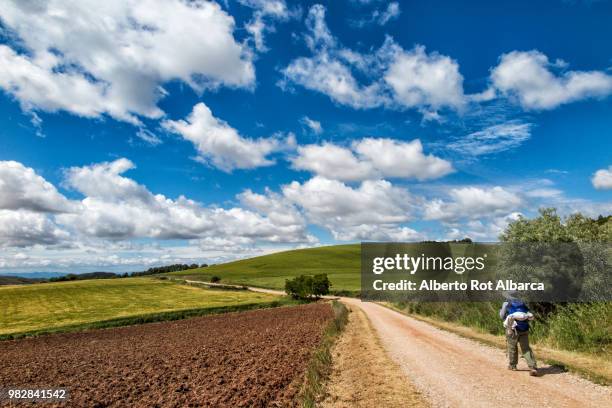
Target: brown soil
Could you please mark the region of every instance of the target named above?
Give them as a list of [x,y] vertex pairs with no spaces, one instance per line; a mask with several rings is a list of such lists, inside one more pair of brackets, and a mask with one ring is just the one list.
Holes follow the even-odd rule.
[[333,350],[333,370],[327,386],[327,394],[320,406],[325,408],[380,407],[390,408],[417,407],[428,407],[429,405],[412,384],[410,384],[397,365],[386,354],[367,318],[362,310],[354,305],[346,305],[350,308],[349,322]]
[[77,333],[52,335],[20,340],[0,342],[0,388],[12,386],[23,387],[41,386],[48,387],[67,387],[70,394],[69,407],[264,407],[293,405],[311,353],[320,340],[324,328],[334,315],[328,303],[307,305],[246,312]]

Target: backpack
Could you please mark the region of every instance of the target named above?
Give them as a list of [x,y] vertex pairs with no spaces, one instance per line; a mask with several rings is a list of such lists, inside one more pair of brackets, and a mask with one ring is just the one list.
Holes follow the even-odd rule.
[[[529,312],[529,310],[523,301],[517,299],[513,299],[509,301],[507,309],[507,315],[517,312],[521,312],[525,313]],[[516,326],[516,330],[520,332],[524,332],[529,330],[529,322],[526,320],[522,321],[516,320],[517,325]]]

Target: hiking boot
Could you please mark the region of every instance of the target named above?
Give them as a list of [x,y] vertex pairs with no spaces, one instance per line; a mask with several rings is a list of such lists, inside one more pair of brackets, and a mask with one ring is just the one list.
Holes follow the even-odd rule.
[[509,365],[508,368],[508,370],[514,371],[518,370],[517,369],[516,365]]
[[538,376],[538,372],[537,368],[530,368],[530,376],[534,376],[534,377]]

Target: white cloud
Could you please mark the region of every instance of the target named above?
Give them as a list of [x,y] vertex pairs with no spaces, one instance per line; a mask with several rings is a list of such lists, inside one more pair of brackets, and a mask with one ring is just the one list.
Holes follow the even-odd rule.
[[449,162],[432,155],[425,155],[423,152],[423,146],[418,138],[409,142],[402,142],[390,139],[378,138],[380,139],[366,138],[354,144],[354,150],[362,157],[369,161],[378,172],[384,177],[411,178],[415,178],[419,180],[424,180],[438,178],[450,173],[454,170]]
[[552,64],[546,55],[536,50],[527,52],[514,51],[501,56],[499,64],[492,70],[491,75],[492,86],[504,95],[514,98],[526,109],[540,110],[553,109],[560,105],[589,98],[602,98],[612,94],[612,76],[600,71],[567,71],[557,74],[552,70],[562,68],[566,65],[560,61]]
[[16,161],[0,161],[0,209],[13,210],[27,210],[35,212],[40,212],[57,213],[69,211],[71,207],[71,204],[64,196],[59,193],[55,187],[40,176],[36,174],[34,170]]
[[55,245],[69,239],[69,234],[57,226],[46,214],[38,213],[26,210],[2,210],[0,212],[0,247],[26,247],[36,245]]
[[404,106],[409,107],[426,107],[435,110],[444,107],[459,109],[464,105],[463,78],[459,71],[459,67],[456,61],[447,56],[434,53],[426,54],[425,47],[416,45],[411,51],[397,50],[390,66],[385,74],[384,79],[394,91],[396,100]]
[[553,188],[535,188],[524,192],[527,197],[547,199],[555,198],[560,197],[563,193],[561,190]]
[[390,2],[385,10],[381,12],[380,11],[376,11],[373,16],[376,22],[380,25],[385,25],[390,21],[398,18],[401,12],[398,2]]
[[462,219],[475,219],[483,217],[491,217],[497,215],[505,214],[516,211],[519,207],[523,205],[523,200],[518,195],[499,186],[490,188],[472,187],[463,187],[451,189],[449,193],[450,201],[444,201],[440,199],[435,199],[426,204],[424,214],[425,219],[452,222]]
[[[297,58],[281,71],[284,77],[278,84],[287,90],[290,84],[296,84],[308,89],[327,95],[336,103],[358,109],[369,109],[383,106],[396,109],[415,108],[429,117],[436,117],[438,109],[446,108],[462,110],[466,99],[463,93],[463,78],[459,71],[458,63],[449,57],[434,52],[427,54],[423,46],[418,45],[406,52],[389,37],[377,51],[362,53],[344,47],[331,33],[325,22],[325,7],[316,4],[309,11],[306,21],[308,33],[305,37],[306,43],[312,52],[313,56]],[[389,15],[381,14],[387,19],[399,12],[399,6],[395,7],[392,2],[388,9]],[[354,75],[353,70],[359,71],[366,80],[361,81]]]
[[456,141],[447,144],[447,147],[464,155],[478,156],[497,153],[516,148],[529,139],[531,135],[532,124],[518,121],[507,121],[507,122],[490,126],[478,131],[471,133]]
[[606,169],[601,169],[595,172],[591,180],[593,185],[597,189],[602,189],[600,190],[608,189],[612,189],[612,166],[610,166]]
[[237,131],[225,122],[213,116],[211,110],[203,103],[199,103],[194,106],[192,111],[185,120],[166,120],[161,125],[167,130],[180,135],[185,139],[193,143],[198,151],[202,160],[226,172],[230,172],[234,169],[246,169],[271,165],[275,162],[266,157],[281,146],[276,138],[251,139],[242,137]]
[[318,92],[328,96],[336,103],[349,106],[358,109],[365,109],[377,107],[387,102],[387,98],[382,94],[380,86],[374,80],[368,85],[361,85],[353,75],[350,64],[356,64],[361,67],[366,66],[363,62],[365,57],[359,53],[347,49],[340,46],[326,24],[325,17],[326,10],[324,6],[317,4],[309,9],[305,22],[307,30],[305,38],[306,43],[313,54],[311,57],[299,57],[292,61],[288,66],[281,70],[283,78],[278,84],[284,88],[289,88],[289,84],[296,84],[310,90]]
[[411,228],[392,225],[383,225],[361,224],[362,225],[344,227],[332,231],[334,238],[341,241],[384,241],[407,242],[421,241],[426,239],[425,235]]
[[306,44],[314,51],[317,47],[330,48],[336,46],[336,39],[331,33],[325,21],[326,8],[319,4],[315,4],[310,8],[305,22],[306,26],[309,31],[309,35],[306,36]]
[[364,238],[363,231],[368,231],[371,235],[371,239],[381,238],[381,232],[374,235],[374,231],[389,231],[400,224],[409,220],[413,209],[413,200],[406,190],[395,187],[385,180],[365,181],[357,188],[352,188],[339,181],[326,179],[322,177],[315,177],[302,184],[296,181],[282,187],[283,195],[291,202],[296,204],[302,208],[311,222],[329,229],[334,237],[341,240]]
[[321,145],[309,145],[298,147],[298,155],[292,160],[292,164],[295,169],[306,170],[329,179],[345,181],[356,181],[363,180],[374,177],[375,173],[374,169],[370,163],[358,159],[350,149],[342,147],[329,143],[325,143]]
[[[245,192],[238,198],[254,210],[238,207],[224,208],[204,206],[183,196],[173,199],[160,194],[153,194],[146,187],[123,175],[134,167],[134,163],[124,158],[113,161],[66,169],[64,185],[84,195],[81,200],[67,200],[50,184],[32,170],[14,162],[2,162],[0,174],[0,188],[7,193],[0,209],[0,246],[56,245],[69,243],[73,245],[92,240],[126,240],[138,238],[169,239],[190,239],[225,238],[241,242],[248,241],[254,243],[314,243],[316,239],[307,234],[305,221],[301,214],[287,201],[276,195],[260,196],[251,192]],[[15,175],[21,176],[19,189],[14,187]]]
[[310,118],[307,116],[305,116],[299,121],[303,124],[310,129],[310,131],[316,135],[318,135],[322,133],[323,132],[323,128],[320,122]]
[[380,9],[376,8],[369,14],[367,18],[357,19],[359,20],[351,20],[350,23],[355,26],[360,28],[370,24],[376,24],[382,26],[386,25],[390,21],[397,19],[401,13],[400,6],[398,2],[390,2],[385,7]]
[[424,180],[438,178],[453,172],[452,164],[447,161],[432,155],[425,155],[420,140],[416,139],[409,142],[380,138],[365,138],[361,140],[353,142],[351,149],[327,143],[320,145],[309,145],[298,148],[298,154],[292,161],[294,168],[309,171],[329,179],[344,181],[356,181],[380,178],[400,178]]
[[263,52],[268,51],[265,42],[265,36],[266,32],[275,32],[274,21],[285,21],[298,13],[291,12],[288,8],[284,0],[239,0],[239,3],[247,7],[254,9],[253,17],[245,25],[246,30],[251,34],[256,50]]
[[88,197],[95,198],[102,198],[106,200],[119,201],[127,199],[131,201],[153,202],[154,199],[151,194],[144,186],[140,185],[133,180],[122,176],[123,173],[136,167],[129,159],[121,158],[111,162],[106,162],[84,167],[74,167],[70,168],[65,171],[65,182],[66,186],[74,189]]
[[518,219],[521,214],[518,212],[513,212],[505,215],[490,217],[485,220],[470,220],[463,224],[450,228],[447,235],[444,239],[461,239],[468,237],[475,241],[487,242],[498,241],[499,237],[505,230],[508,224]]
[[163,195],[151,193],[147,188],[124,176],[123,173],[133,168],[133,163],[126,159],[119,159],[113,162],[69,169],[66,174],[66,184],[84,195],[80,210],[71,214],[63,214],[57,217],[58,222],[76,229],[86,236],[114,239],[127,239],[141,237],[165,239],[191,239],[209,237],[241,237],[270,242],[300,242],[307,241],[304,221],[297,216],[289,220],[274,214],[262,214],[237,207],[227,209],[211,207],[205,207],[194,201],[182,196],[175,200],[168,198]]
[[288,201],[282,196],[267,189],[265,195],[255,193],[248,189],[236,196],[244,206],[260,214],[267,216],[275,225],[282,226],[293,226],[305,228],[305,221],[297,209]]
[[137,130],[136,135],[137,137],[149,145],[154,146],[156,146],[162,143],[162,140],[155,134],[149,130],[141,127]]
[[284,77],[284,83],[291,82],[302,86],[307,89],[319,92],[330,97],[334,102],[352,107],[356,109],[364,109],[377,107],[386,103],[386,97],[382,95],[380,86],[376,83],[364,86],[360,85],[354,77],[349,67],[335,57],[324,51],[309,58],[303,57],[295,59],[287,67],[282,70]]
[[52,0],[48,2],[7,1],[0,11],[0,18],[5,26],[18,37],[27,54],[18,54],[6,46],[0,46],[0,87],[17,98],[25,109],[38,109],[52,112],[64,110],[80,116],[95,117],[107,114],[119,120],[139,123],[138,115],[156,119],[164,114],[156,103],[166,93],[161,87],[163,83],[173,80],[183,81],[198,91],[221,85],[240,87],[253,86],[255,76],[253,64],[243,45],[236,42],[233,36],[234,20],[217,3],[200,0],[189,2],[177,0],[112,0],[101,2],[90,0],[75,2]]
[[289,16],[289,11],[286,4],[284,0],[237,0],[243,5],[252,8],[260,12],[264,15],[269,16],[273,16],[277,18],[285,18]]

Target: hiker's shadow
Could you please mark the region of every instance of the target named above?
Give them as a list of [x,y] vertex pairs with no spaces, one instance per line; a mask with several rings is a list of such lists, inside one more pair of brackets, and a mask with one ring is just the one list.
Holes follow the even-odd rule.
[[567,371],[563,366],[557,365],[549,365],[551,366],[547,366],[540,368],[538,368],[538,376],[543,376],[547,375],[560,374],[567,372]]

